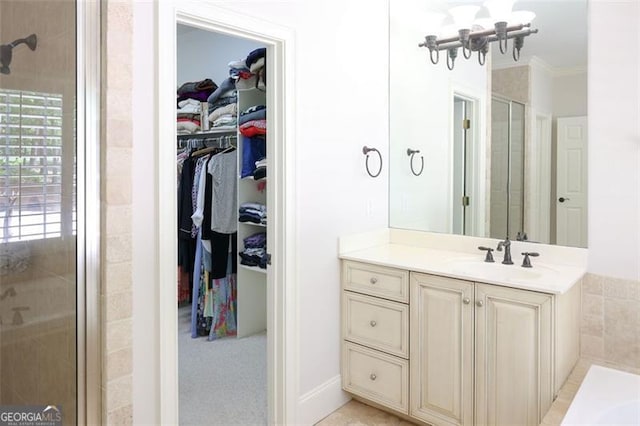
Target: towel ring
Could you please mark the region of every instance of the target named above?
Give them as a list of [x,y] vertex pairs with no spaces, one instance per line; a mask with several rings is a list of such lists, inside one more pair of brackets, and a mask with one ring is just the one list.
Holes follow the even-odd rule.
[[[381,153],[375,148],[368,148],[367,146],[363,146],[362,151],[366,156],[365,166],[366,168],[367,173],[373,178],[375,178],[379,176],[382,170],[383,164]],[[371,152],[372,151],[378,153],[380,164],[378,172],[374,174],[370,171],[368,162],[369,158],[369,152]]]
[[424,157],[422,156],[420,157],[421,161],[421,167],[419,172],[414,171],[413,159],[415,155],[415,154],[420,153],[420,150],[412,150],[411,148],[407,148],[407,155],[411,157],[410,160],[410,164],[411,172],[416,176],[420,176],[422,173],[424,169]]

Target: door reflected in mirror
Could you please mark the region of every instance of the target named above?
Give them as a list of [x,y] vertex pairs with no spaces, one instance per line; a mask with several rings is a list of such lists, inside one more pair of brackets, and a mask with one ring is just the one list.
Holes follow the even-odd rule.
[[[485,65],[480,65],[473,54],[467,61],[460,48],[453,71],[448,69],[445,60],[433,65],[428,48],[419,45],[434,30],[424,27],[429,17],[463,4],[484,5],[481,0],[428,2],[412,0],[390,3],[390,227],[498,238],[525,239],[536,242],[587,247],[587,0],[522,0],[514,2],[513,11],[528,10],[537,14],[530,26],[539,31],[526,37],[517,63],[508,48],[504,54],[491,42]],[[419,150],[424,159],[424,171],[419,175],[412,173],[407,148]],[[476,16],[475,30],[488,28],[489,11],[481,6]],[[451,32],[453,21],[448,17],[440,34]],[[441,59],[449,53],[444,50],[440,52]],[[509,38],[509,48],[516,41]]]

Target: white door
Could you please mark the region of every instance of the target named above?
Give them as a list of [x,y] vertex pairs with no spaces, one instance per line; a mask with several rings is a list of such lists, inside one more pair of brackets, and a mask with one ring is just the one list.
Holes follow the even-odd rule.
[[411,273],[410,338],[410,368],[411,372],[410,415],[431,424],[444,425],[473,425],[473,303],[473,283],[465,281],[415,273]]
[[556,197],[556,243],[560,245],[580,247],[587,247],[587,116],[557,119],[557,174]]

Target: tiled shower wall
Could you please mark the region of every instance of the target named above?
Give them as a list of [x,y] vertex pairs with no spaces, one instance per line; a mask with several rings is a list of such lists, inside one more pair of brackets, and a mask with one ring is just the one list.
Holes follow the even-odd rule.
[[634,280],[626,280],[592,274],[587,274],[583,282],[582,307],[581,342],[581,355],[602,360],[618,365],[635,368],[640,368],[640,281]]
[[102,359],[102,424],[132,425],[132,293],[131,260],[132,256],[131,227],[132,112],[132,19],[133,13],[131,0],[107,0],[103,2],[102,19],[103,48],[102,55],[102,84],[101,199],[101,241]]

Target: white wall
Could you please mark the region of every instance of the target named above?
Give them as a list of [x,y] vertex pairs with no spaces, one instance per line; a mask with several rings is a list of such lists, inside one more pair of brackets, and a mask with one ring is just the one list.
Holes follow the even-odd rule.
[[178,61],[176,73],[178,86],[183,83],[197,81],[209,78],[219,85],[229,77],[228,62],[245,59],[248,53],[257,48],[265,46],[253,41],[211,32],[183,25],[178,25],[177,42],[177,57]]
[[[313,423],[335,409],[343,401],[339,383],[340,349],[340,274],[337,245],[340,235],[385,227],[388,223],[388,160],[387,1],[335,0],[313,2],[298,0],[285,1],[224,1],[225,8],[294,29],[296,34],[295,68],[296,92],[295,122],[297,151],[297,275],[300,340],[299,354],[300,360],[299,392],[302,402],[300,422]],[[149,25],[152,11],[148,5],[136,2],[134,30],[137,43],[134,48],[136,86],[132,97],[145,100],[134,104],[136,119],[134,157],[140,160],[145,153],[145,167],[135,168],[133,209],[134,223],[134,424],[159,424],[153,410],[158,410],[157,383],[149,379],[157,365],[147,359],[157,346],[157,288],[151,261],[154,244],[157,240],[153,234],[155,218],[151,217],[153,202],[153,166],[149,164],[155,149],[152,129],[146,128],[153,120],[153,108],[148,107],[154,73],[153,34]],[[379,178],[373,180],[365,172],[361,147],[365,144],[379,148],[385,160],[385,167]]]
[[589,57],[589,97],[588,101],[589,117],[589,243],[589,272],[626,279],[640,280],[640,82],[640,3],[634,0],[605,1],[599,0],[590,2],[589,19],[590,36]]
[[553,109],[554,99],[556,95],[553,84],[554,84],[553,76],[550,69],[543,63],[534,57],[530,62],[530,85],[529,89],[530,93],[530,105],[537,113],[546,114],[551,114]]
[[[392,1],[390,11],[391,38],[390,43],[390,109],[392,113],[389,123],[390,129],[390,166],[392,177],[390,183],[390,226],[439,232],[452,232],[453,146],[453,91],[477,99],[482,109],[479,113],[485,115],[487,92],[487,67],[480,66],[475,55],[467,61],[459,50],[453,71],[448,70],[446,64],[446,51],[440,52],[439,64],[435,65],[430,62],[428,49],[417,45],[424,40],[423,22],[420,18],[426,14],[424,1]],[[424,171],[419,177],[414,176],[409,167],[409,158],[406,153],[407,148],[419,149],[424,157]],[[474,146],[484,146],[486,131],[483,118],[471,124],[480,137]],[[418,169],[421,163],[417,157],[413,162]],[[449,103],[439,103],[444,99],[449,99]],[[478,171],[478,176],[484,176],[484,171]]]
[[583,116],[587,115],[587,109],[588,101],[587,97],[588,89],[588,76],[586,70],[582,70],[575,73],[557,75],[553,81],[553,113],[555,117],[560,117]]

